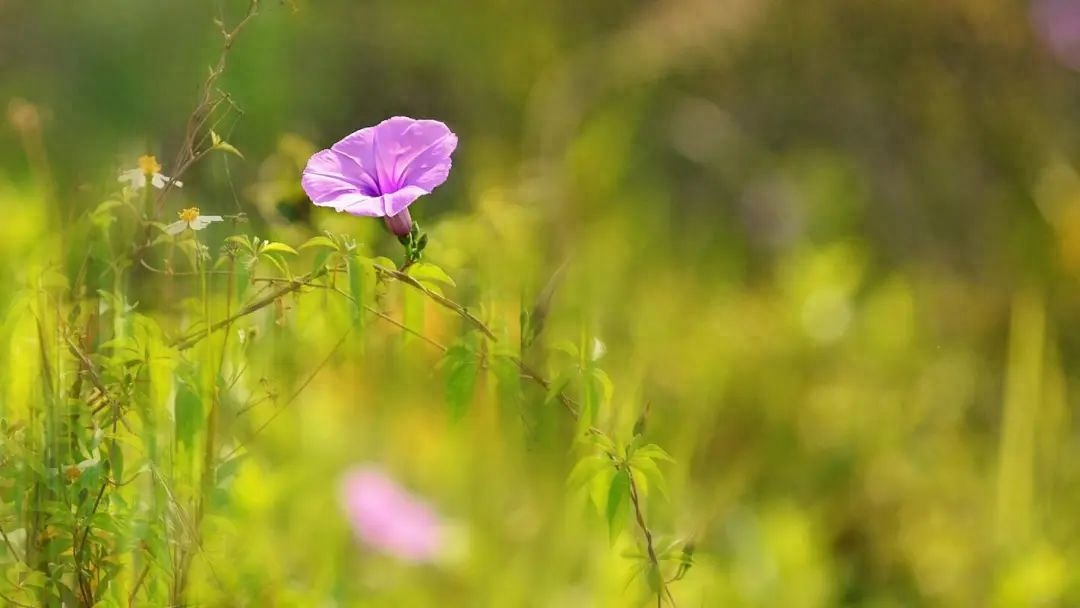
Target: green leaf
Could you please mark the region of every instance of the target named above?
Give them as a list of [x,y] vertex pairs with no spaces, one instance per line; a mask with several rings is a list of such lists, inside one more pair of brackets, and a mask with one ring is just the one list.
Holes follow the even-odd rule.
[[336,250],[340,248],[338,246],[333,240],[326,236],[319,235],[312,238],[299,246],[298,250],[302,251],[309,248],[319,247]]
[[469,347],[458,345],[448,349],[446,356],[447,369],[445,394],[452,420],[456,421],[461,419],[465,414],[472,399],[479,366],[479,360]]
[[611,484],[616,475],[617,471],[614,466],[610,466],[603,469],[588,482],[590,499],[599,514],[603,515],[606,509],[608,496]]
[[649,483],[647,478],[639,472],[636,472],[631,466],[629,473],[634,484],[635,484],[640,497],[645,498],[648,496],[649,490]]
[[236,291],[237,299],[242,301],[247,290],[251,284],[251,276],[252,266],[249,259],[243,260],[238,259],[234,269],[234,287]]
[[372,260],[375,265],[391,270],[395,269],[395,262],[389,258],[384,256],[378,256]]
[[605,407],[610,404],[613,396],[614,386],[610,378],[604,370],[594,367],[591,371],[591,378],[595,388],[599,388],[600,398],[597,404],[598,407]]
[[582,487],[606,469],[613,469],[613,464],[609,458],[596,454],[586,456],[579,460],[569,474],[567,481],[567,486],[572,489]]
[[579,350],[576,344],[566,339],[555,340],[551,345],[551,349],[565,354],[577,362],[580,358]]
[[278,242],[265,242],[260,248],[260,254],[275,252],[286,253],[294,255],[298,255],[298,252],[290,246],[286,244]]
[[609,539],[613,543],[625,526],[626,519],[629,511],[630,479],[627,470],[619,470],[613,478],[609,488],[605,513],[609,528]]
[[634,457],[641,457],[656,460],[661,460],[674,463],[675,459],[662,448],[656,444],[648,444],[637,449],[634,453]]
[[636,454],[630,461],[630,466],[635,475],[635,479],[642,490],[643,494],[647,494],[647,489],[650,485],[656,488],[665,499],[669,496],[665,478],[655,462],[652,458],[639,456],[641,454]]
[[586,435],[591,443],[606,453],[613,454],[619,452],[613,440],[601,431],[598,430],[590,432]]
[[245,235],[236,235],[225,238],[225,242],[233,243],[241,247],[253,256],[256,255],[256,250],[250,239]]
[[215,131],[211,130],[210,132],[212,145],[212,149],[222,151],[233,154],[241,158],[244,158],[240,151],[232,145],[222,139]]
[[292,276],[288,268],[283,261],[275,256],[271,255],[260,256],[260,259],[269,262],[279,270],[282,275],[287,277]]
[[420,262],[410,266],[407,270],[407,274],[412,277],[423,283],[440,283],[452,286],[456,286],[456,284],[450,276],[440,267],[434,264],[424,262]]
[[646,573],[646,581],[653,594],[659,595],[663,592],[664,584],[662,575],[657,565],[650,563]]
[[119,483],[122,479],[124,471],[124,466],[122,445],[118,442],[114,440],[109,444],[109,457],[108,461],[110,472],[110,476]]
[[[426,296],[416,289],[406,286],[405,285],[401,293],[402,297],[402,310],[403,324],[413,332],[420,334],[424,334]],[[405,332],[403,338],[405,343],[411,343],[417,339],[412,333]]]
[[495,374],[497,382],[499,398],[504,406],[515,406],[520,403],[523,396],[521,373],[517,363],[512,357],[505,355],[497,355],[491,358],[491,368]]
[[552,381],[549,384],[544,403],[546,405],[554,402],[558,399],[560,394],[565,390],[575,375],[574,370],[564,370]]

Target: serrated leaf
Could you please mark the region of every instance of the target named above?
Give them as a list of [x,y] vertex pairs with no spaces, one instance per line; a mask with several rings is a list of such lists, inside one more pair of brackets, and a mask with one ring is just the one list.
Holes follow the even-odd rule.
[[302,251],[309,248],[319,247],[337,250],[338,246],[333,240],[325,236],[318,235],[312,238],[299,246],[298,250]]
[[298,255],[298,252],[290,246],[286,244],[278,242],[266,242],[260,248],[260,254],[276,252],[287,253],[294,255]]
[[595,477],[606,469],[613,469],[613,464],[609,458],[595,454],[584,457],[577,462],[567,478],[567,487],[573,489],[581,487],[588,483]]
[[421,282],[430,283],[440,283],[452,286],[456,286],[456,284],[450,276],[440,267],[434,264],[425,262],[420,262],[410,266],[407,270],[407,274]]
[[612,479],[608,493],[605,513],[609,528],[609,539],[613,543],[625,526],[626,520],[629,510],[630,479],[627,470],[619,470]]

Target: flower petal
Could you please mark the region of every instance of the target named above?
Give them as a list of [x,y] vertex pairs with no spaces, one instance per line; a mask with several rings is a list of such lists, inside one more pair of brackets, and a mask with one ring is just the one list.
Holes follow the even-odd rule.
[[217,215],[209,216],[201,215],[190,222],[191,229],[196,231],[201,230],[208,226],[211,223],[223,221],[223,217]]
[[134,189],[139,189],[145,185],[146,179],[143,173],[137,169],[127,170],[121,172],[118,178],[118,182],[130,184],[128,185]]
[[434,120],[417,120],[405,117],[392,117],[376,126],[375,148],[379,182],[385,194],[390,186],[395,190],[408,186],[417,186],[429,192],[446,180],[450,167],[450,156],[457,146],[457,137],[444,123]]
[[342,486],[342,498],[346,513],[357,535],[364,541],[378,549],[404,559],[416,562],[431,560],[438,551],[442,543],[438,516],[428,507],[412,497],[380,470],[372,467],[359,467],[345,474]]
[[[347,136],[332,146],[329,150],[325,150],[313,156],[306,170],[342,178],[358,186],[364,195],[375,196],[381,194],[377,178],[374,145],[374,127],[368,127],[357,131]],[[329,153],[317,160],[324,152]]]
[[408,186],[394,192],[386,194],[382,197],[383,211],[386,216],[392,216],[396,215],[405,209],[419,197],[429,193],[428,191],[416,186]]
[[171,235],[176,235],[182,232],[188,227],[188,223],[182,220],[181,220],[168,225],[164,228],[165,232]]
[[382,198],[368,196],[362,193],[354,186],[334,177],[313,173],[305,173],[301,180],[302,187],[312,200],[315,205],[333,208],[337,211],[362,216],[377,217],[384,216]]
[[174,180],[169,177],[159,173],[155,173],[152,175],[151,182],[152,186],[157,189],[163,189],[171,181],[175,187],[182,187],[183,183],[178,180]]

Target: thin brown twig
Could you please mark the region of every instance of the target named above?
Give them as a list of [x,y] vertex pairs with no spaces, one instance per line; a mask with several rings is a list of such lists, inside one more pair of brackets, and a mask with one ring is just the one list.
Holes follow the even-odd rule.
[[157,214],[161,213],[165,197],[174,185],[176,179],[180,177],[208,151],[197,151],[198,138],[207,136],[202,129],[221,103],[228,102],[231,107],[235,107],[230,97],[217,91],[216,84],[226,69],[228,56],[235,42],[236,38],[241,32],[258,13],[260,0],[249,0],[247,11],[236,25],[229,30],[221,19],[217,21],[223,40],[221,51],[216,64],[211,70],[200,91],[199,100],[187,121],[183,143],[174,161],[173,178],[161,191],[157,198],[155,208]]
[[330,271],[329,267],[323,267],[287,284],[258,300],[249,304],[236,313],[223,320],[216,322],[207,329],[196,331],[173,341],[170,346],[179,350],[185,350],[192,347],[211,334],[232,324],[238,320],[272,304],[280,298],[304,287],[312,281],[325,275]]
[[373,268],[379,273],[407,284],[423,293],[437,303],[453,311],[466,320],[492,340],[498,340],[491,329],[478,318],[471,314],[464,306],[429,289],[412,276],[395,269],[390,269],[373,263]]
[[[629,481],[630,495],[636,522],[644,537],[647,551],[647,556],[652,567],[656,569],[658,576],[660,572],[660,564],[656,552],[654,543],[653,534],[646,522],[637,485],[632,472],[627,464],[627,473]],[[657,592],[657,607],[661,606],[663,596],[663,592],[666,588],[661,577],[661,590]],[[670,598],[673,604],[674,606],[674,599]]]
[[130,608],[135,605],[135,599],[140,588],[148,575],[150,567],[149,560],[144,566],[141,572],[137,578],[129,594],[128,603]]

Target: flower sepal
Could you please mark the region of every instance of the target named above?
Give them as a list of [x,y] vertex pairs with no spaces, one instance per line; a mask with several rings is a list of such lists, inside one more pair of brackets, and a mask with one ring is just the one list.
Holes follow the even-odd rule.
[[428,241],[428,235],[420,230],[418,223],[413,222],[408,234],[398,236],[398,240],[405,248],[405,262],[401,269],[406,268],[418,262],[422,259],[424,249],[426,248]]

